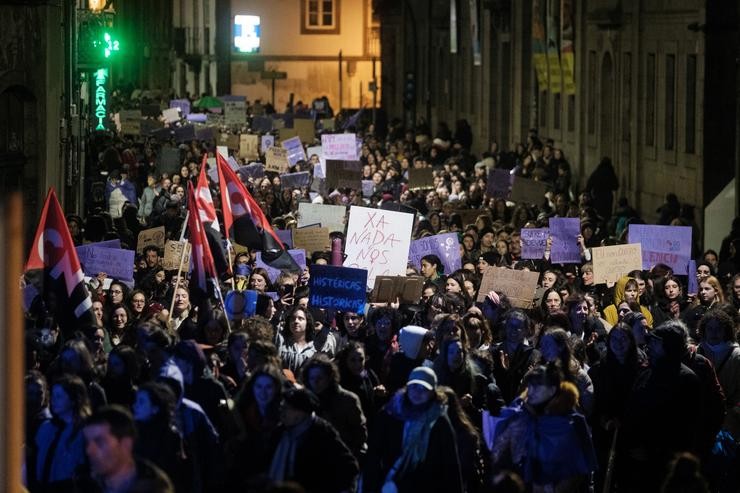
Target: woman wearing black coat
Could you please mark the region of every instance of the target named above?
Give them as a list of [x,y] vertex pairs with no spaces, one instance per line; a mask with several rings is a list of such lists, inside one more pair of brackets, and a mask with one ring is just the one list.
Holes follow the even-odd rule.
[[447,415],[446,397],[437,388],[437,378],[433,370],[425,367],[418,367],[411,372],[406,386],[398,392],[384,408],[378,417],[372,435],[363,474],[363,490],[367,493],[375,493],[392,490],[393,485],[398,493],[414,492],[437,493],[462,493],[463,485],[455,431]]

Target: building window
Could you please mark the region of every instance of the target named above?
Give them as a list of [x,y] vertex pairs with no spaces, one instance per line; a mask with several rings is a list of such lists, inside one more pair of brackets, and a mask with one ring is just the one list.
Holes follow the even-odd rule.
[[647,57],[646,66],[646,90],[645,94],[646,98],[646,138],[645,142],[647,146],[655,146],[656,94],[655,86],[656,82],[656,69],[655,54],[649,53]]
[[561,127],[561,116],[562,112],[561,93],[555,93],[554,96],[554,117],[553,128],[558,131]]
[[574,94],[572,95],[568,95],[568,105],[567,124],[567,128],[568,132],[575,132],[576,112],[576,99]]
[[687,59],[686,74],[686,92],[685,105],[686,109],[685,124],[685,153],[695,153],[696,116],[696,87],[697,79],[696,75],[697,63],[697,55],[688,55]]
[[665,150],[673,150],[675,142],[675,54],[666,54],[665,73]]
[[632,79],[631,66],[631,53],[623,53],[623,59],[622,110],[622,140],[625,142],[630,142],[631,138],[631,83]]
[[340,8],[340,0],[301,0],[301,34],[339,34]]
[[596,119],[596,73],[597,69],[596,56],[596,51],[589,51],[588,67],[589,75],[588,107],[588,135],[595,135]]

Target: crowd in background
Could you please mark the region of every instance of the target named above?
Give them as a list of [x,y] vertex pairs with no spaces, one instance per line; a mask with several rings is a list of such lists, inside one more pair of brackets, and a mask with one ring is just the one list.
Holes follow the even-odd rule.
[[[255,250],[233,254],[232,274],[220,279],[222,292],[258,291],[254,316],[236,316],[228,303],[195,296],[187,281],[162,268],[162,250],[149,246],[136,259],[134,283],[108,278],[104,272],[88,281],[97,324],[93,331],[61,333],[52,313],[32,302],[27,308],[26,477],[30,491],[307,491],[314,492],[372,492],[590,491],[607,483],[613,491],[738,491],[736,440],[740,438],[740,218],[717,250],[706,249],[691,206],[669,194],[657,213],[657,224],[692,226],[697,293],[689,292],[688,276],[678,275],[666,264],[632,272],[613,285],[594,284],[590,248],[625,242],[629,224],[644,224],[640,214],[621,195],[614,169],[606,156],[588,177],[574,177],[569,160],[554,142],[531,132],[525,141],[508,151],[493,143],[480,157],[471,153],[472,132],[466,121],[458,121],[453,130],[441,122],[433,133],[428,126],[407,129],[394,120],[382,134],[371,125],[351,120],[346,129],[362,137],[361,179],[373,181],[372,195],[360,190],[280,187],[280,176],[270,172],[244,183],[276,229],[296,228],[300,202],[387,208],[396,203],[416,211],[413,238],[457,232],[460,241],[461,269],[445,274],[442,261],[435,254],[423,257],[420,267],[409,265],[407,274],[425,277],[422,296],[413,303],[368,304],[366,313],[334,312],[310,306],[310,266],[332,262],[330,252],[312,252],[304,273],[283,272],[273,281],[268,272],[255,266]],[[135,249],[139,231],[163,225],[168,239],[180,239],[187,209],[187,182],[196,183],[204,155],[215,156],[215,141],[184,142],[101,134],[92,145],[97,158],[92,168],[106,180],[103,194],[92,193],[86,218],[66,217],[76,244],[119,239],[123,248]],[[580,217],[581,264],[552,264],[549,249],[540,260],[522,260],[520,238],[522,228],[546,227],[551,217]],[[494,290],[477,302],[482,274],[491,266],[540,272],[540,281],[529,309],[514,308],[505,295]],[[132,443],[137,480],[150,478],[146,490],[131,489],[111,464],[124,463],[115,457],[101,460],[90,436],[106,415],[105,423],[132,421],[134,429],[109,438],[121,443]],[[537,203],[516,203],[486,195],[490,169],[507,168],[515,176],[530,178],[549,184],[549,193]],[[408,169],[432,167],[435,185],[426,190],[411,190],[408,185]],[[163,147],[180,148],[181,167],[174,174],[157,169]],[[298,163],[290,171],[310,171],[319,165],[318,155]],[[221,209],[217,184],[209,182],[216,209]],[[331,237],[343,239],[344,231],[334,231]]]

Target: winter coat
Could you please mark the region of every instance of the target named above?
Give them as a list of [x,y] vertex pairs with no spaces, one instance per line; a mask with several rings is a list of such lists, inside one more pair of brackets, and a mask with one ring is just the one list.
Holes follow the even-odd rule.
[[[52,419],[43,423],[39,428],[35,438],[37,452],[36,469],[35,473],[37,484],[48,487],[50,491],[65,491],[65,484],[69,485],[77,476],[79,469],[85,465],[87,461],[85,450],[85,441],[81,426],[73,424],[68,424],[56,419]],[[52,452],[51,448],[55,441],[57,443]],[[48,470],[48,476],[45,477],[45,470]],[[47,460],[52,462],[47,466]]]
[[365,453],[368,433],[366,419],[362,410],[359,398],[354,394],[337,385],[328,389],[318,396],[321,404],[318,415],[330,423],[337,431],[342,440],[357,459]]

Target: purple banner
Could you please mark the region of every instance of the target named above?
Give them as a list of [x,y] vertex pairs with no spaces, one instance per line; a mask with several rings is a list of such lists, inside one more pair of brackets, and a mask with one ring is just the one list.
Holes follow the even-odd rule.
[[[263,268],[267,271],[271,282],[274,283],[280,275],[281,271],[280,269],[276,269],[264,263],[261,258],[261,252],[257,252],[256,257],[255,266]],[[306,270],[306,252],[302,249],[292,249],[287,251],[293,258],[302,270]]]
[[549,228],[521,228],[521,259],[542,259],[546,249],[547,239],[549,235]]
[[409,259],[413,265],[420,269],[421,265],[421,258],[426,255],[433,254],[438,256],[444,266],[444,273],[449,274],[461,268],[461,264],[460,247],[458,237],[456,233],[448,233],[426,237],[421,239],[412,241],[410,245],[409,255]]
[[552,238],[551,257],[550,259],[552,263],[581,263],[581,258],[580,248],[577,241],[577,237],[580,233],[580,218],[550,218],[549,223],[550,234]]
[[281,182],[281,189],[295,189],[303,187],[308,187],[310,183],[310,176],[309,172],[305,171],[303,172],[283,174],[280,178]]
[[78,256],[84,273],[89,276],[95,277],[101,272],[105,272],[109,278],[133,281],[134,263],[135,252],[131,250],[101,246],[94,244],[77,247]]
[[674,226],[640,225],[629,225],[628,238],[628,243],[640,243],[642,247],[642,253],[643,269],[648,270],[658,263],[666,264],[678,275],[695,274],[689,271],[688,264],[691,258],[692,238],[692,228],[688,226]]
[[323,134],[321,137],[323,153],[325,159],[355,161],[359,160],[358,145],[355,133],[346,133],[344,134]]
[[487,193],[490,197],[499,198],[503,198],[505,199],[509,197],[511,189],[511,175],[508,169],[493,169],[488,172],[487,187]]

